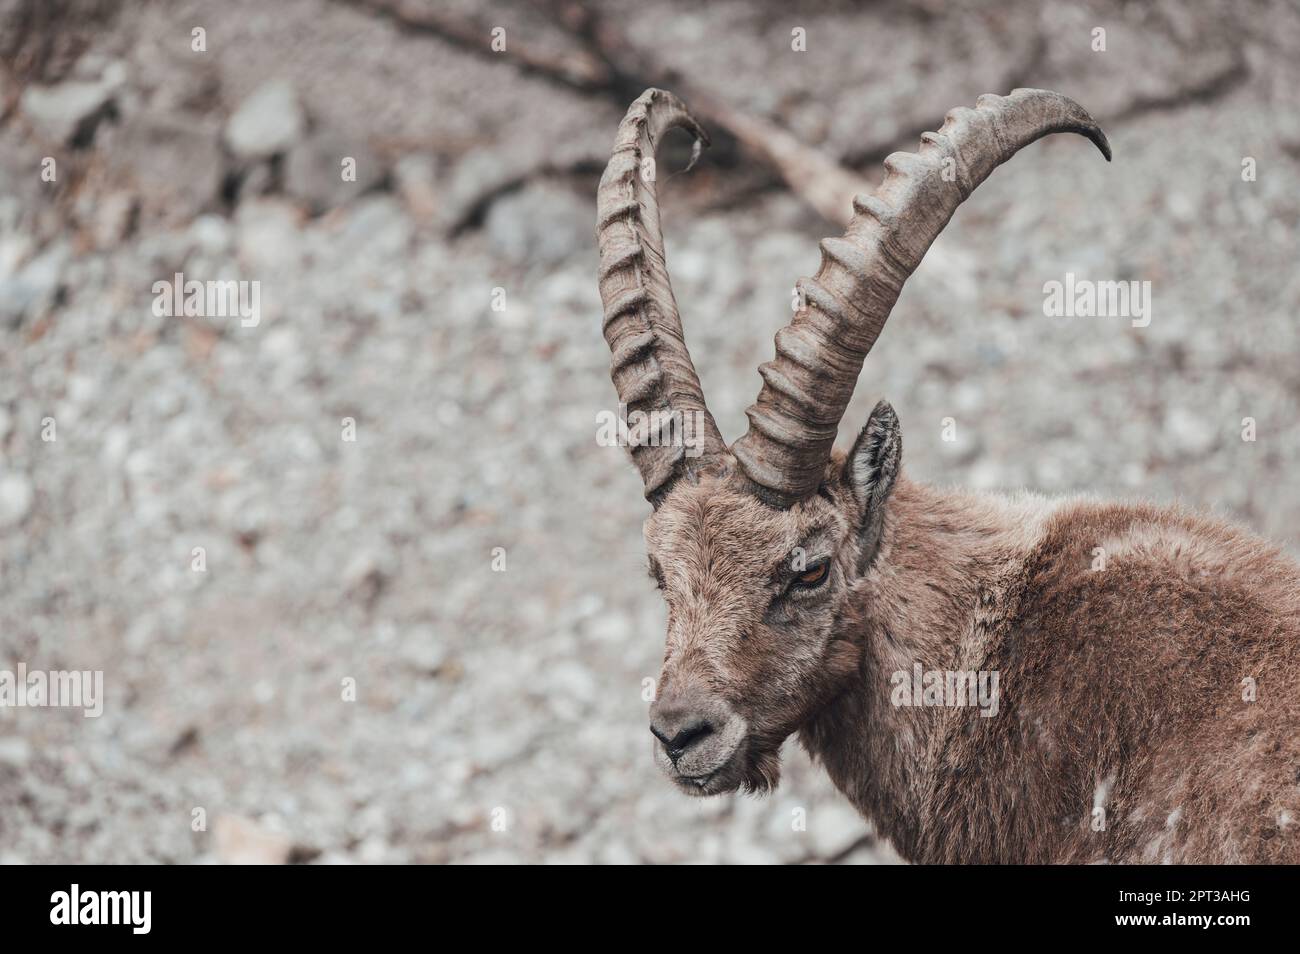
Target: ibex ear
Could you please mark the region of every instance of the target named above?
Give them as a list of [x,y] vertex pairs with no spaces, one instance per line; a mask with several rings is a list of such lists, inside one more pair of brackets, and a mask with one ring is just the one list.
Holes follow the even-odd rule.
[[901,463],[901,431],[898,419],[891,405],[882,399],[875,407],[844,464],[843,480],[858,504],[861,515],[861,556],[859,562],[859,572],[864,572],[876,554],[880,541],[886,501],[891,491]]

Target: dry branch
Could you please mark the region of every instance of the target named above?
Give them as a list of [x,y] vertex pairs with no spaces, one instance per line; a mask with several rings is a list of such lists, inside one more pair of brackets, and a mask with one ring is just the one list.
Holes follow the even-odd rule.
[[[722,130],[749,153],[774,170],[787,185],[825,219],[842,227],[851,216],[851,197],[870,188],[866,180],[825,153],[806,144],[777,124],[733,106],[666,69],[629,41],[621,31],[587,4],[573,2],[545,3],[538,4],[579,44],[580,50],[560,55],[544,52],[512,37],[505,54],[524,70],[582,92],[604,94],[622,108],[649,86],[677,91],[705,126]],[[489,48],[490,29],[410,0],[346,0],[410,30],[436,36],[470,51],[497,57]],[[717,144],[725,154],[729,147],[725,136]]]

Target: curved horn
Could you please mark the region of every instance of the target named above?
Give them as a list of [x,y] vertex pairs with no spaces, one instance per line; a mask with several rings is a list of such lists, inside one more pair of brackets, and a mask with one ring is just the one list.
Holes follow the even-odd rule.
[[[621,403],[656,426],[635,427],[629,437],[631,455],[643,478],[647,500],[659,501],[673,479],[694,461],[725,450],[725,445],[705,403],[701,387],[686,346],[667,270],[655,186],[654,153],[665,132],[680,126],[696,137],[692,162],[709,138],[675,95],[651,88],[633,102],[619,128],[611,156],[598,190],[597,233],[600,258],[599,284],[604,310],[603,332],[613,354],[611,376]],[[695,458],[686,453],[689,447],[703,451]]]
[[1090,115],[1072,100],[1051,91],[1018,88],[1007,97],[981,95],[974,109],[960,107],[949,112],[939,133],[924,133],[919,153],[894,153],[885,159],[886,177],[876,192],[854,198],[854,214],[843,238],[821,242],[822,262],[815,278],[798,282],[803,306],[775,338],[776,358],[758,368],[764,382],[757,401],[747,411],[750,427],[730,450],[762,500],[784,508],[817,491],[842,417],[865,358],[880,333],[906,281],[958,207],[991,172],[1025,146],[1050,133],[1073,132],[1088,137],[1109,161],[1112,152],[1104,135]]

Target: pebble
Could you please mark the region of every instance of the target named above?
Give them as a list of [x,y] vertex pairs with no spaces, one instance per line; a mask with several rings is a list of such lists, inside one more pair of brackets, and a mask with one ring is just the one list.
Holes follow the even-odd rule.
[[24,768],[30,760],[31,752],[31,747],[25,738],[15,736],[0,737],[0,765],[16,768]]
[[569,188],[543,182],[530,184],[493,202],[487,214],[485,227],[489,243],[493,250],[507,261],[520,265],[555,265],[585,249],[594,250],[594,235],[590,207]]
[[264,159],[287,150],[299,140],[306,128],[306,116],[292,84],[285,80],[273,80],[260,87],[246,98],[230,118],[225,129],[225,141],[236,156],[246,160]]
[[29,86],[21,96],[21,108],[42,135],[62,145],[86,145],[94,133],[96,125],[106,114],[118,84],[111,81],[91,82],[70,81],[54,86]]
[[287,863],[292,847],[292,841],[288,835],[278,831],[274,831],[248,818],[224,813],[215,819],[212,830],[215,854],[218,860],[225,864],[248,865],[274,865]]
[[1218,438],[1214,428],[1202,413],[1197,413],[1179,404],[1168,409],[1165,418],[1165,431],[1175,451],[1180,454],[1194,457],[1206,454],[1217,444]]
[[35,492],[31,479],[24,474],[16,472],[0,473],[0,528],[11,528],[20,525],[30,513],[35,496]]

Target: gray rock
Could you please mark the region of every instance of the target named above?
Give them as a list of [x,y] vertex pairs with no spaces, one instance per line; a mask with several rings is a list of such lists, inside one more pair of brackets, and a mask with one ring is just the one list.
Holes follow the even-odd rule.
[[12,736],[0,738],[0,765],[21,768],[26,766],[30,760],[31,747],[27,740],[19,736]]
[[254,160],[266,158],[286,151],[300,139],[306,129],[306,116],[292,84],[284,80],[274,80],[260,87],[241,103],[226,125],[225,140],[233,153],[241,159]]
[[121,191],[110,194],[98,203],[93,215],[92,228],[96,247],[107,247],[127,237],[132,231],[139,207],[137,197],[125,191]]
[[50,246],[34,257],[14,275],[6,279],[0,277],[0,326],[17,327],[26,318],[39,316],[54,303],[64,279],[64,271],[70,256],[68,246],[61,242]]
[[435,673],[443,667],[447,660],[447,651],[444,641],[440,640],[432,626],[414,626],[403,635],[400,650],[403,660],[416,671],[427,674]]
[[88,145],[100,120],[112,113],[113,97],[120,83],[120,77],[116,74],[97,82],[70,81],[53,86],[31,86],[26,89],[21,99],[21,109],[41,134],[63,145]]
[[194,220],[188,231],[190,246],[194,252],[211,256],[222,255],[229,251],[232,241],[233,230],[228,220],[216,215],[203,215]]
[[349,217],[341,235],[339,248],[350,250],[350,257],[355,257],[358,249],[371,258],[380,258],[405,254],[411,238],[412,224],[402,205],[390,195],[378,194],[363,198],[348,208]]
[[296,260],[302,243],[300,229],[301,210],[282,199],[258,199],[239,205],[235,220],[235,245],[241,262],[249,269],[267,272],[293,264]]
[[420,154],[410,154],[400,158],[395,165],[393,171],[396,191],[414,217],[423,223],[433,220],[437,214],[439,205],[439,194],[437,184],[437,165],[432,157]]
[[[353,197],[363,194],[383,180],[385,170],[380,160],[366,145],[330,132],[320,132],[307,137],[293,147],[286,157],[284,169],[284,188],[289,195],[305,204],[314,212],[319,213],[343,204]],[[343,179],[343,161],[346,157],[355,161],[355,182]]]
[[521,265],[554,265],[594,244],[593,221],[594,209],[571,190],[551,183],[538,182],[506,195],[492,204],[486,217],[486,232],[491,247],[508,261]]
[[365,604],[372,603],[387,584],[394,571],[394,559],[388,550],[376,547],[356,551],[345,566],[342,576],[345,588]]
[[1169,409],[1165,417],[1165,430],[1172,449],[1177,454],[1189,457],[1199,457],[1209,452],[1217,444],[1218,436],[1210,423],[1203,417],[1182,406],[1176,406]]
[[507,186],[511,182],[520,180],[526,172],[526,166],[515,157],[503,154],[500,150],[484,149],[471,150],[463,155],[450,171],[440,221],[441,225],[448,229],[455,229],[476,213],[488,196]]
[[213,829],[213,838],[215,853],[218,860],[227,864],[283,864],[288,862],[293,843],[288,835],[257,822],[240,816],[224,814],[216,817]]
[[0,473],[0,528],[8,528],[17,526],[22,523],[29,513],[35,496],[31,479],[24,474],[16,472]]

